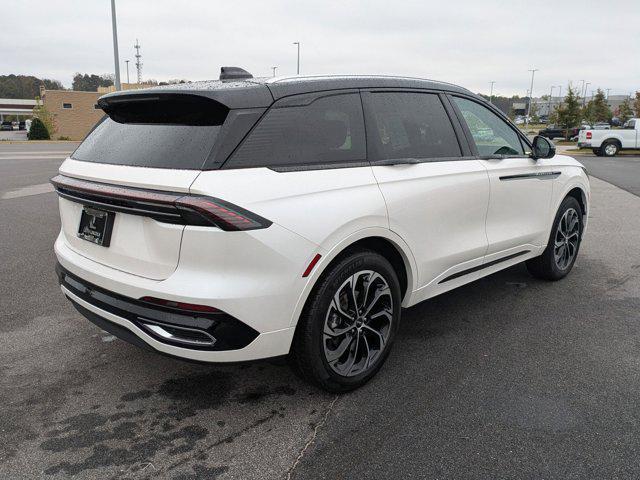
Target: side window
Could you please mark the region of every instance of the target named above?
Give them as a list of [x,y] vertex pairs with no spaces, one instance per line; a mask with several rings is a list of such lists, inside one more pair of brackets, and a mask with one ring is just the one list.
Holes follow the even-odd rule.
[[484,106],[476,102],[460,97],[452,97],[460,110],[475,142],[479,155],[483,156],[488,155],[524,155],[524,151],[518,134],[503,119]]
[[430,158],[461,157],[461,151],[453,127],[441,101],[436,94],[403,92],[375,92],[370,95],[375,127],[373,140],[376,144],[377,153],[373,152],[370,156],[371,160],[381,160],[399,158]]
[[635,129],[635,125],[636,121],[634,120],[629,120],[624,128],[627,129],[631,129],[631,130]]
[[366,160],[366,152],[363,113],[359,94],[351,93],[318,98],[309,105],[283,107],[270,109],[226,164],[224,168],[234,168],[292,166],[354,162]]

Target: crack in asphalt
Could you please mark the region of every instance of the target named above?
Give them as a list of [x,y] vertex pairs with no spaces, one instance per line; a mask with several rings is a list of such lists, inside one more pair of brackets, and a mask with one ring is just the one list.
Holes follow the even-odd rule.
[[326,410],[324,415],[322,419],[315,427],[313,433],[311,437],[304,446],[298,455],[296,459],[287,472],[286,476],[286,480],[291,480],[294,472],[296,468],[302,460],[305,454],[308,449],[315,441],[317,437],[319,430],[325,425],[332,410],[340,395],[336,395],[330,403]]

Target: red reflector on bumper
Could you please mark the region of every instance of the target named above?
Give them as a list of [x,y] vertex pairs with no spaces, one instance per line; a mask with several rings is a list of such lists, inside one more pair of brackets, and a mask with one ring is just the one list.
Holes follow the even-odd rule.
[[203,305],[193,304],[168,300],[145,296],[140,299],[142,301],[158,305],[181,310],[196,312],[217,313],[221,311],[211,306]]

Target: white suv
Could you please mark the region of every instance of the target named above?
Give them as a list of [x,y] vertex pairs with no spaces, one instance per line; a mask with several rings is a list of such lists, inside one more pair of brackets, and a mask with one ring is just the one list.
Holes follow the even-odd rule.
[[572,158],[556,154],[553,145],[541,136],[531,142],[493,106],[467,90],[450,84],[408,78],[359,76],[255,79],[240,69],[223,69],[222,80],[108,94],[97,103],[107,114],[65,163],[52,181],[59,195],[62,229],[55,244],[60,282],[65,295],[84,316],[105,330],[132,343],[171,356],[206,362],[234,362],[288,355],[298,373],[326,389],[342,392],[362,385],[378,371],[389,352],[399,325],[401,309],[523,261],[535,276],[552,280],[564,277],[573,267],[587,222],[590,183],[582,166]]

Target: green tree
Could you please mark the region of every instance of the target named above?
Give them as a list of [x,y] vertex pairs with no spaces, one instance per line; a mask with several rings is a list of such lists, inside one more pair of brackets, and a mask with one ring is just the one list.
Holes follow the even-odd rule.
[[98,87],[108,87],[114,85],[113,76],[106,74],[101,75],[76,73],[73,78],[72,89],[75,91],[97,91]]
[[635,94],[635,98],[634,102],[633,107],[636,117],[640,117],[640,91],[637,91]]
[[39,118],[33,118],[30,129],[27,135],[28,140],[50,140],[50,134],[45,125]]
[[590,114],[593,120],[592,121],[593,123],[598,122],[607,122],[611,119],[612,115],[611,111],[608,105],[605,94],[601,89],[598,89],[595,96],[593,98],[589,103],[590,105]]
[[46,89],[55,90],[60,90],[64,89],[63,85],[58,80],[42,79],[32,76],[9,74],[11,75],[0,75],[0,98],[25,99],[32,99],[40,95],[40,86],[43,85]]
[[50,135],[54,134],[57,130],[54,119],[53,115],[49,111],[41,102],[40,97],[36,97],[36,105],[33,110],[33,116],[41,121]]
[[619,108],[619,112],[618,117],[623,123],[633,117],[633,111],[632,111],[630,102],[629,98],[626,98],[622,103]]
[[576,92],[572,87],[570,83],[567,90],[567,94],[564,98],[563,102],[558,107],[555,112],[555,118],[554,123],[555,123],[565,130],[565,138],[568,138],[569,130],[579,124],[581,117],[581,109],[579,97]]

